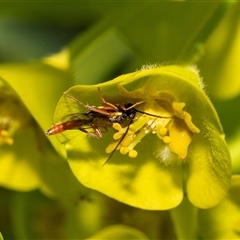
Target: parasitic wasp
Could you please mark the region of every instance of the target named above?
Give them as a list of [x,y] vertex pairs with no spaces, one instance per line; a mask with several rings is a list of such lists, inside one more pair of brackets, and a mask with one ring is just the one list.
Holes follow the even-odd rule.
[[[64,116],[61,122],[52,125],[46,132],[47,135],[53,135],[61,133],[67,130],[79,130],[83,132],[92,137],[98,138],[102,138],[102,128],[107,132],[108,127],[111,127],[113,123],[124,123],[128,119],[132,119],[135,117],[136,111],[134,107],[142,102],[134,104],[126,103],[128,104],[115,105],[106,101],[101,95],[99,87],[98,89],[99,97],[104,106],[100,106],[96,107],[94,106],[86,105],[79,100],[72,96],[64,93],[65,96],[72,99],[90,111],[86,113],[75,113]],[[90,131],[87,129],[91,129]]]
[[98,92],[100,100],[103,104],[103,106],[92,106],[83,103],[78,99],[68,94],[64,93],[65,97],[67,97],[71,99],[84,107],[89,110],[87,113],[75,113],[64,116],[61,122],[52,125],[46,132],[47,135],[53,135],[61,133],[67,130],[79,130],[83,132],[92,137],[100,139],[102,138],[102,133],[107,132],[109,127],[112,127],[115,122],[121,125],[126,126],[126,130],[120,139],[103,165],[105,165],[111,158],[115,152],[119,147],[128,133],[130,126],[134,121],[135,117],[137,113],[143,114],[157,118],[171,118],[169,117],[164,117],[139,110],[134,107],[147,101],[145,100],[134,103],[113,104],[106,101],[101,94],[99,87]]

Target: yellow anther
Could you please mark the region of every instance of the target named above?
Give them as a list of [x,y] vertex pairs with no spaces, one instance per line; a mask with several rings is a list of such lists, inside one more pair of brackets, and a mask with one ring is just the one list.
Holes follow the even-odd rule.
[[118,132],[113,135],[113,139],[116,140],[120,139],[123,135],[122,133]]
[[128,153],[129,151],[128,147],[121,147],[120,149],[120,153],[124,155]]
[[13,145],[14,141],[13,138],[9,137],[6,139],[6,143],[9,145]]
[[122,128],[122,126],[118,123],[113,123],[113,128],[118,131],[120,131]]
[[117,145],[117,142],[113,142],[109,144],[105,151],[106,153],[110,153],[114,150]]
[[131,143],[133,141],[133,137],[134,136],[130,135],[127,134],[123,140],[122,139],[121,145],[125,147],[128,147]]
[[133,158],[137,157],[138,153],[136,150],[130,150],[129,153],[129,157]]
[[171,138],[169,136],[165,136],[163,137],[163,141],[165,144],[169,144],[171,142]]
[[7,130],[3,129],[0,130],[0,135],[6,137],[10,134],[9,133]]
[[168,130],[166,127],[163,127],[159,129],[159,133],[161,136],[165,136],[167,134]]
[[[200,132],[200,130],[193,124],[191,115],[187,112],[183,110],[186,104],[182,102],[177,102],[173,100],[175,98],[170,98],[169,101],[165,99],[157,101],[156,100],[148,101],[140,105],[144,108],[140,110],[145,113],[137,113],[130,126],[126,126],[126,122],[122,124],[126,127],[122,127],[119,123],[114,123],[113,128],[118,131],[113,135],[114,141],[107,147],[106,152],[109,153],[115,150],[118,145],[117,150],[120,150],[120,153],[124,155],[128,153],[129,157],[134,158],[138,155],[138,152],[134,149],[139,142],[149,133],[157,134],[157,137],[161,139],[163,143],[167,145],[167,149],[172,152],[176,154],[180,158],[184,159],[187,155],[188,146],[191,142],[194,133]],[[162,156],[166,156],[165,152]]]
[[6,129],[1,129],[0,132],[0,145],[4,144],[13,145],[14,141],[12,137],[9,135],[9,131],[5,130]]
[[136,130],[134,123],[133,125],[132,123],[129,127],[129,131],[135,132]]

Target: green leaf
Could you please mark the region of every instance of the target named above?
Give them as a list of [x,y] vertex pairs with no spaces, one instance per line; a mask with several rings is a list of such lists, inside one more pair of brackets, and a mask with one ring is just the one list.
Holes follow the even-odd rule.
[[[80,35],[72,44],[70,48],[72,57],[72,64],[71,64],[75,79],[76,83],[81,84],[94,84],[105,81],[112,74],[119,69],[119,66],[124,66],[128,62],[133,61],[134,57],[135,57],[133,52],[127,44],[123,41],[123,37],[121,33],[115,29],[109,29],[104,33],[105,29],[100,28],[100,29],[98,25],[96,29],[95,27],[91,32],[86,35]],[[86,45],[86,37],[88,41]]]
[[188,200],[187,198],[184,198],[181,204],[177,207],[170,210],[171,218],[174,224],[174,228],[176,232],[178,239],[197,239],[197,213],[198,209],[192,205],[191,204]]
[[238,129],[236,130],[235,136],[228,141],[228,144],[232,159],[232,174],[240,174],[240,151],[239,147],[240,141],[240,130]]
[[155,62],[164,62],[175,61],[176,59],[185,60],[185,55],[199,55],[199,50],[196,46],[204,43],[206,34],[210,34],[209,24],[213,23],[208,21],[211,20],[211,16],[225,3],[217,2],[209,2],[207,5],[200,2],[191,3],[190,1],[183,4],[179,3],[163,2],[144,2],[137,5],[133,3],[127,5],[125,10],[126,12],[131,11],[132,15],[122,18],[120,11],[118,17],[121,21],[115,25],[119,26],[119,28],[127,37],[131,44],[144,59],[143,65],[146,61]]
[[[186,192],[191,202],[195,205],[202,208],[212,207],[221,201],[226,195],[230,184],[231,168],[229,153],[224,138],[223,131],[216,113],[211,103],[201,88],[202,84],[197,74],[191,69],[175,66],[167,66],[158,68],[148,69],[124,75],[101,85],[85,86],[75,86],[69,89],[66,93],[93,107],[99,105],[99,99],[96,91],[99,86],[106,101],[117,104],[128,101],[133,103],[142,100],[160,99],[162,95],[172,96],[178,101],[186,104],[185,109],[191,115],[193,123],[200,129],[200,133],[195,134],[189,147],[186,161],[180,160],[173,153],[173,159],[179,163],[173,163],[169,154],[169,161],[166,166],[161,156],[163,149],[162,141],[152,134],[143,139],[136,147],[138,157],[131,159],[116,152],[108,163],[103,166],[108,157],[104,152],[112,136],[112,132],[104,133],[104,137],[100,140],[89,137],[84,133],[78,130],[67,131],[57,137],[65,144],[69,163],[74,173],[81,183],[90,188],[95,189],[107,195],[127,204],[145,209],[168,209],[179,205],[183,196],[182,180],[186,175]],[[69,97],[63,96],[60,100],[55,113],[55,122],[59,122],[63,117],[72,113],[87,112],[86,108]],[[154,154],[157,150],[160,154],[158,158]],[[191,123],[186,120],[189,126]],[[182,166],[187,169],[182,170]]]
[[232,6],[228,12],[226,16],[215,29],[213,33],[206,44],[205,51],[207,54],[202,58],[199,66],[207,84],[209,91],[213,97],[224,100],[233,98],[239,95],[240,91],[240,82],[238,77],[240,73],[239,70],[239,66],[240,58],[238,53],[240,50],[240,32],[239,27],[240,21],[239,14],[240,4],[232,1]]

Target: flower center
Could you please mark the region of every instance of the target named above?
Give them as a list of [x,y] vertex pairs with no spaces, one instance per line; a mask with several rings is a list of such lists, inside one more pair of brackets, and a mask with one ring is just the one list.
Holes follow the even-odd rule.
[[6,144],[11,145],[13,144],[13,139],[9,131],[10,126],[11,124],[11,120],[7,118],[1,118],[0,116],[0,145]]
[[119,150],[121,154],[127,154],[128,152],[129,157],[134,158],[136,157],[138,153],[134,148],[147,134],[151,133],[156,135],[164,144],[168,146],[171,152],[175,153],[178,157],[182,159],[186,157],[188,147],[192,139],[194,133],[198,133],[201,131],[192,123],[190,114],[183,110],[185,103],[181,103],[168,100],[164,99],[158,100],[150,100],[145,103],[141,104],[141,109],[138,109],[142,112],[137,112],[135,117],[132,122],[129,126],[122,127],[119,123],[114,123],[113,128],[118,131],[113,135],[114,141],[106,148],[106,152],[109,153],[115,150]]
[[21,101],[16,95],[13,91],[6,86],[0,81],[0,93],[1,91],[0,98],[0,146],[6,144],[11,145],[14,143],[14,139],[13,139],[15,134],[18,130],[28,126],[32,123],[32,118],[28,111]]

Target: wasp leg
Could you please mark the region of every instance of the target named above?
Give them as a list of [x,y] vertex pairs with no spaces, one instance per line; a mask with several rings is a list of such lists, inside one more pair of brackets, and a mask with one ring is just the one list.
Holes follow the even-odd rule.
[[147,101],[148,100],[144,100],[137,102],[129,107],[127,109],[124,104],[121,104],[120,107],[122,110],[127,111],[143,103]]
[[93,124],[91,125],[94,130],[95,134],[97,137],[97,138],[101,139],[99,138],[102,138],[102,133],[100,129],[98,129],[100,128]]
[[106,126],[102,126],[102,128],[105,130],[100,133],[107,133],[108,132],[108,128]]
[[98,127],[94,125],[90,126],[94,129],[94,133],[90,132],[83,128],[78,128],[79,130],[85,133],[90,136],[95,138],[100,139],[102,138],[102,133]]
[[118,110],[118,107],[115,105],[108,102],[104,99],[102,95],[99,86],[98,88],[98,94],[101,102],[106,105],[111,107],[113,111],[114,110]]
[[99,113],[106,116],[108,116],[111,114],[107,111],[116,111],[117,109],[117,107],[109,103],[109,107],[101,107],[91,106],[87,104],[82,103],[80,100],[64,92],[64,96],[65,96],[73,100],[79,104],[83,106],[89,110],[90,111]]

